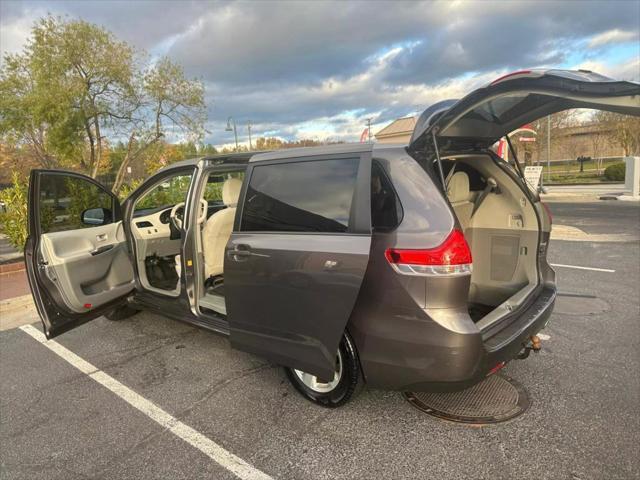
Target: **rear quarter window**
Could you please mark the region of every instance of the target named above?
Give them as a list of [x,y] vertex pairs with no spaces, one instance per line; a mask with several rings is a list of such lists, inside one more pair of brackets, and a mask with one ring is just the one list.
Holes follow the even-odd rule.
[[372,165],[371,182],[371,224],[374,232],[388,232],[394,229],[400,224],[403,214],[402,207],[399,199],[388,176],[381,165],[377,161],[373,161]]
[[240,230],[251,232],[308,232],[339,233],[348,232],[359,163],[359,158],[344,159],[302,161],[263,165],[256,165],[253,169],[245,197],[242,213]]

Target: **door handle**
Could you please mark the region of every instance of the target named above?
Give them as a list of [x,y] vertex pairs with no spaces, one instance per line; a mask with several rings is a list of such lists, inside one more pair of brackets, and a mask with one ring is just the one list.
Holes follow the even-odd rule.
[[227,250],[227,254],[229,258],[236,261],[240,261],[249,257],[253,255],[250,249],[247,245],[238,245],[232,250]]
[[91,255],[94,256],[99,254],[104,253],[114,248],[114,245],[105,245],[91,251],[90,252]]

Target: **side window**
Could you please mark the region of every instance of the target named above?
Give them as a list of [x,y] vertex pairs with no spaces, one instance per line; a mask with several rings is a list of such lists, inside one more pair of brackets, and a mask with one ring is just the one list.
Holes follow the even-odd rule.
[[371,187],[371,222],[373,230],[383,232],[392,230],[398,226],[402,218],[403,213],[401,205],[396,193],[388,177],[383,168],[377,161],[372,162]]
[[233,173],[209,174],[203,197],[208,203],[210,207],[218,206],[222,207],[224,205],[222,193],[225,181],[232,178],[237,178],[242,182],[244,178],[244,172],[231,172]]
[[191,183],[192,173],[181,174],[170,177],[155,185],[141,196],[136,202],[134,208],[134,216],[145,215],[173,206],[186,200],[187,194]]
[[114,198],[97,185],[79,177],[61,174],[45,174],[40,177],[39,200],[40,233],[47,233],[93,227],[113,223],[114,205]]
[[327,232],[331,233],[348,231],[359,163],[359,158],[346,159],[291,162],[254,167],[245,198],[240,230],[247,231]]

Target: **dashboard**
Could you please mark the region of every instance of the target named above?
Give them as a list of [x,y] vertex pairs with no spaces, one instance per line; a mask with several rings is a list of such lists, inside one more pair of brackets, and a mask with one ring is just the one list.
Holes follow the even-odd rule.
[[[132,223],[135,228],[132,229],[136,237],[143,239],[152,239],[159,238],[170,239],[172,230],[170,218],[172,207],[164,207],[147,214],[145,209],[134,215]],[[178,209],[177,216],[181,218],[182,209]]]

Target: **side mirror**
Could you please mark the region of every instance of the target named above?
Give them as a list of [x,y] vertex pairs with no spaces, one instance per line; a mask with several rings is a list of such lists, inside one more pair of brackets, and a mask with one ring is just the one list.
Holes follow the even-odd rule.
[[104,225],[108,224],[112,222],[112,213],[110,209],[104,208],[91,208],[83,211],[81,215],[81,222],[86,225],[90,225],[95,226]]

